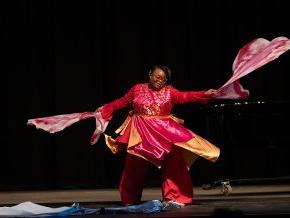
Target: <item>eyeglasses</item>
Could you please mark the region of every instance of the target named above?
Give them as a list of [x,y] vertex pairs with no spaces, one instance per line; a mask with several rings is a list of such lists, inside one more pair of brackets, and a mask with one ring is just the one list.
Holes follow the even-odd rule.
[[150,76],[152,77],[152,79],[157,82],[157,81],[162,83],[166,83],[167,81],[167,79],[161,76],[159,76],[154,74]]

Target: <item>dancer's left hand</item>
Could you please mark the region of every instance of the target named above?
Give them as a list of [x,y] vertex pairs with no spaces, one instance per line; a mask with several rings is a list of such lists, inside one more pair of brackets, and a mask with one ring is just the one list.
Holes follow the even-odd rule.
[[212,95],[216,94],[217,90],[215,89],[210,89],[206,91],[205,94],[207,96],[214,96]]

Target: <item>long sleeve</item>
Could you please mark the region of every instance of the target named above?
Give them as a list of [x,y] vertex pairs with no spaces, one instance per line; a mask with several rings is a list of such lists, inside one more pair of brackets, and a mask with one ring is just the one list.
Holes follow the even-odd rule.
[[179,104],[191,102],[207,103],[211,98],[205,95],[205,92],[207,91],[180,91],[172,87],[171,88],[171,96],[173,104]]
[[124,96],[120,98],[109,103],[104,104],[101,111],[102,115],[102,117],[106,120],[111,120],[113,115],[114,111],[127,107],[132,103],[134,91],[134,85]]

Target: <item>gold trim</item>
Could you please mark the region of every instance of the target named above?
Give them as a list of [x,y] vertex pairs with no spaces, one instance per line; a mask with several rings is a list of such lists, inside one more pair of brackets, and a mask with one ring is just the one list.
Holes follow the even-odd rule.
[[196,154],[191,152],[192,151],[190,151],[179,146],[176,146],[180,152],[186,164],[188,170],[190,170],[190,168],[194,162],[198,159],[199,155]]
[[124,134],[124,132],[126,129],[131,120],[132,119],[130,115],[128,115],[125,120],[122,124],[115,132],[116,133],[122,135]]
[[119,143],[115,141],[112,137],[105,134],[104,133],[105,137],[105,142],[106,144],[113,154],[115,154],[121,151],[126,150],[126,146]]
[[131,123],[130,136],[128,142],[128,150],[131,146],[132,147],[140,143],[141,142],[142,142],[141,138],[136,128],[133,123],[133,122]]
[[220,149],[205,139],[201,137],[196,134],[193,134],[193,138],[186,142],[181,142],[175,143],[175,145],[190,151],[195,154],[213,162],[215,162],[218,158],[220,154]]

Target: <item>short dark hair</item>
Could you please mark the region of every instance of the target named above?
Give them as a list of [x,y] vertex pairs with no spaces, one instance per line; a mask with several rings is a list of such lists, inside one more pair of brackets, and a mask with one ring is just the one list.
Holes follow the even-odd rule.
[[167,81],[168,85],[171,81],[171,78],[172,72],[170,68],[166,66],[162,65],[155,65],[152,67],[151,68],[149,72],[149,75],[151,75],[153,71],[155,71],[157,69],[161,69],[165,74]]

